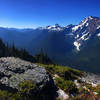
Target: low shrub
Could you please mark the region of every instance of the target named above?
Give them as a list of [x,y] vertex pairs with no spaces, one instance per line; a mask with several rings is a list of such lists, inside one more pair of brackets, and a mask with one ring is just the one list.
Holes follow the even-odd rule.
[[29,81],[25,81],[20,84],[19,85],[18,93],[21,97],[29,99],[29,98],[34,97],[35,97],[36,87],[37,87],[33,82],[28,80]]
[[58,77],[60,78],[55,78],[55,82],[56,86],[60,88],[66,92],[70,93],[70,94],[78,92],[77,91],[77,90],[76,86],[73,81],[69,80],[63,80],[65,79]]

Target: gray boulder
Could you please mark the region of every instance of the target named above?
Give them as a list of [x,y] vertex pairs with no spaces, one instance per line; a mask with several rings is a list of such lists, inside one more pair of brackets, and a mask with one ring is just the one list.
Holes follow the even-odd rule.
[[32,81],[40,87],[44,87],[49,84],[49,85],[53,86],[54,84],[52,79],[46,71],[45,68],[38,66],[35,64],[22,60],[18,58],[10,57],[2,57],[4,58],[0,58],[0,84],[5,85],[3,86],[9,87],[13,89],[18,89],[19,84],[24,81],[26,80],[30,80]]

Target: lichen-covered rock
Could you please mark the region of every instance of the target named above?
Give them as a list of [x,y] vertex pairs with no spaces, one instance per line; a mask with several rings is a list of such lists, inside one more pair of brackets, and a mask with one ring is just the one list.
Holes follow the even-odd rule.
[[24,81],[26,80],[30,80],[32,81],[40,87],[42,87],[48,84],[49,84],[53,85],[53,81],[51,77],[50,79],[50,76],[49,76],[44,68],[40,67],[35,64],[22,60],[18,58],[10,57],[2,57],[4,58],[0,58],[0,84],[4,85],[13,89],[18,89],[19,84]]
[[99,84],[100,84],[100,75],[98,74],[91,73],[87,72],[84,72],[84,76],[83,76],[79,79],[81,79],[81,81],[91,84],[94,88],[95,87]]

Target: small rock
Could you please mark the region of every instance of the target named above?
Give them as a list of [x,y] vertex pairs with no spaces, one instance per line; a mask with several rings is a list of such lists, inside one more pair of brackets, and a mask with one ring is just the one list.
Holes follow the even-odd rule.
[[80,86],[80,85],[77,80],[74,80],[74,82],[78,89]]
[[98,93],[97,92],[93,92],[94,95],[98,95]]
[[60,89],[56,92],[58,93],[58,98],[61,100],[68,100],[69,99],[69,95],[64,92],[64,91]]
[[58,78],[60,77],[56,74],[53,76],[53,79]]
[[92,87],[97,87],[97,84],[92,83]]

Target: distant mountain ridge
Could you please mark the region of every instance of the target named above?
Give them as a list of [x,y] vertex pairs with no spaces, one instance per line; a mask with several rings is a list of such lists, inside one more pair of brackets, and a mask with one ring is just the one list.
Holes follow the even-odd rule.
[[41,48],[47,53],[52,60],[58,64],[63,65],[68,65],[80,69],[87,71],[96,72],[100,72],[100,67],[99,69],[100,63],[100,53],[99,55],[100,47],[100,18],[98,17],[96,17],[90,16],[86,18],[77,25],[73,25],[71,24],[67,26],[64,26],[64,27],[57,24],[56,24],[53,26],[40,27],[35,29],[24,29],[20,30],[14,29],[0,28],[0,36],[4,41],[9,43],[10,44],[14,43],[16,47],[20,48],[24,48],[28,50],[30,53],[34,55],[34,54],[39,53]]

